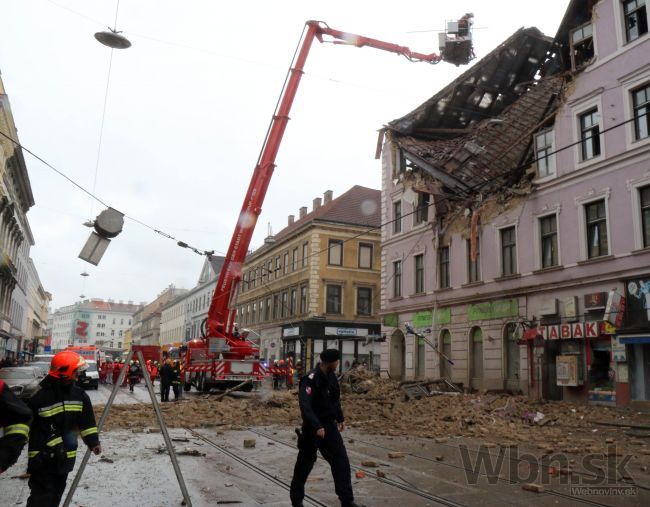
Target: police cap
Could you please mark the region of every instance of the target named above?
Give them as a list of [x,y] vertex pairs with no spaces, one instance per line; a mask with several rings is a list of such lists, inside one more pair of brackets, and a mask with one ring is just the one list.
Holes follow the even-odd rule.
[[336,361],[340,360],[340,354],[338,349],[327,349],[322,352],[321,351],[320,357],[321,361],[327,363],[332,363]]

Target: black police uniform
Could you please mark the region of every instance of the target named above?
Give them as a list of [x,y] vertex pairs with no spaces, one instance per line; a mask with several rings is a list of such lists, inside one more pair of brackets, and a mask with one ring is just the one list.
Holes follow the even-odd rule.
[[[302,432],[298,440],[299,451],[291,484],[290,496],[293,506],[301,506],[304,495],[304,486],[317,458],[317,449],[321,454],[330,465],[335,484],[335,490],[343,507],[354,505],[350,466],[347,454],[337,423],[342,423],[344,419],[340,402],[340,391],[337,378],[334,373],[323,374],[319,364],[301,379],[299,387],[299,402],[303,421]],[[325,429],[325,437],[322,439],[317,436],[316,431],[321,428]]]
[[32,419],[32,413],[25,403],[20,400],[2,380],[0,380],[0,473],[1,473],[15,463],[20,455],[23,448],[28,439],[30,426]]
[[92,449],[100,443],[92,405],[88,396],[82,389],[71,383],[66,384],[48,375],[40,384],[42,388],[27,402],[34,415],[29,441],[28,471],[31,475],[29,481],[31,492],[27,502],[27,507],[54,507],[58,506],[66,486],[67,474],[73,470],[77,451],[77,441],[79,433],[87,447]]

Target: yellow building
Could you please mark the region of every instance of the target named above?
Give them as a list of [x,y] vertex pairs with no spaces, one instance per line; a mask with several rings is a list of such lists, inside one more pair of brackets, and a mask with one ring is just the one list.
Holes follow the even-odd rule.
[[341,369],[346,370],[355,358],[370,365],[380,363],[371,341],[379,335],[380,229],[380,191],[359,186],[355,186],[334,200],[331,190],[324,193],[324,199],[314,199],[312,212],[308,213],[306,207],[301,208],[297,220],[290,214],[287,226],[277,234],[266,238],[265,244],[247,257],[236,303],[237,321],[240,329],[250,329],[249,339],[259,340],[261,357],[270,361],[293,354],[309,368],[318,361],[318,354],[326,348],[338,348],[342,353]]

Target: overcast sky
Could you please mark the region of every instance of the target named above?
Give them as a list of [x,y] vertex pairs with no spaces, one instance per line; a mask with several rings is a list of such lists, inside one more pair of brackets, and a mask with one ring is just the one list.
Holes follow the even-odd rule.
[[[227,2],[214,0],[120,0],[117,28],[133,42],[131,49],[114,51],[95,193],[112,206],[201,249],[225,253],[280,89],[306,19],[324,20],[333,28],[397,43],[423,53],[437,52],[437,30],[467,12],[475,13],[475,51],[479,59],[519,28],[536,26],[548,35],[554,35],[569,0],[526,2],[506,0],[420,0],[326,1],[292,0]],[[374,159],[378,128],[414,109],[466,69],[443,63],[433,66],[367,48],[315,44],[312,49],[251,247],[261,246],[269,222],[276,233],[286,225],[288,217],[330,188],[337,197],[355,184],[380,189],[380,162]],[[92,34],[114,24],[116,0],[0,0],[0,68],[22,144],[90,190],[93,186],[111,49],[97,43]],[[80,296],[149,302],[170,283],[190,289],[196,282],[204,259],[128,219],[122,234],[113,241],[98,268],[77,258],[90,230],[81,224],[91,217],[91,199],[29,155],[25,154],[36,205],[27,213],[36,243],[31,252],[45,289],[53,293],[53,309],[77,301]],[[92,218],[103,208],[97,203],[92,208]]]

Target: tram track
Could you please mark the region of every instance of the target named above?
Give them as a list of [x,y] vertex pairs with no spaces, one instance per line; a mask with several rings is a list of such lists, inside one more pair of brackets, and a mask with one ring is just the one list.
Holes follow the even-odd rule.
[[[587,498],[572,495],[555,490],[545,488],[543,494],[547,494],[568,500],[573,503],[579,503],[596,507],[612,507],[611,504],[607,504]],[[407,452],[406,455],[438,465],[474,473],[475,472],[463,466],[437,460],[424,456],[413,453]],[[295,447],[295,443],[290,443],[282,440],[272,435],[250,428],[247,429],[249,431],[260,436],[289,447]],[[478,474],[485,477],[492,477],[501,482],[511,485],[520,485],[523,483],[499,476],[489,476],[488,474],[479,472]],[[355,438],[355,443],[360,443],[392,452],[399,452],[396,450],[382,445],[360,440]],[[385,481],[386,479],[380,478],[375,474],[364,468],[352,465],[352,469],[361,470],[368,475],[379,478],[378,480]],[[415,488],[418,491],[428,495],[432,495],[431,493]],[[399,483],[391,480],[395,485],[404,486]],[[367,456],[376,459],[372,455],[365,454]],[[359,454],[364,454],[356,450],[354,451]],[[636,486],[627,483],[626,486]],[[407,489],[414,489],[412,486]],[[455,505],[459,505],[454,502]]]

